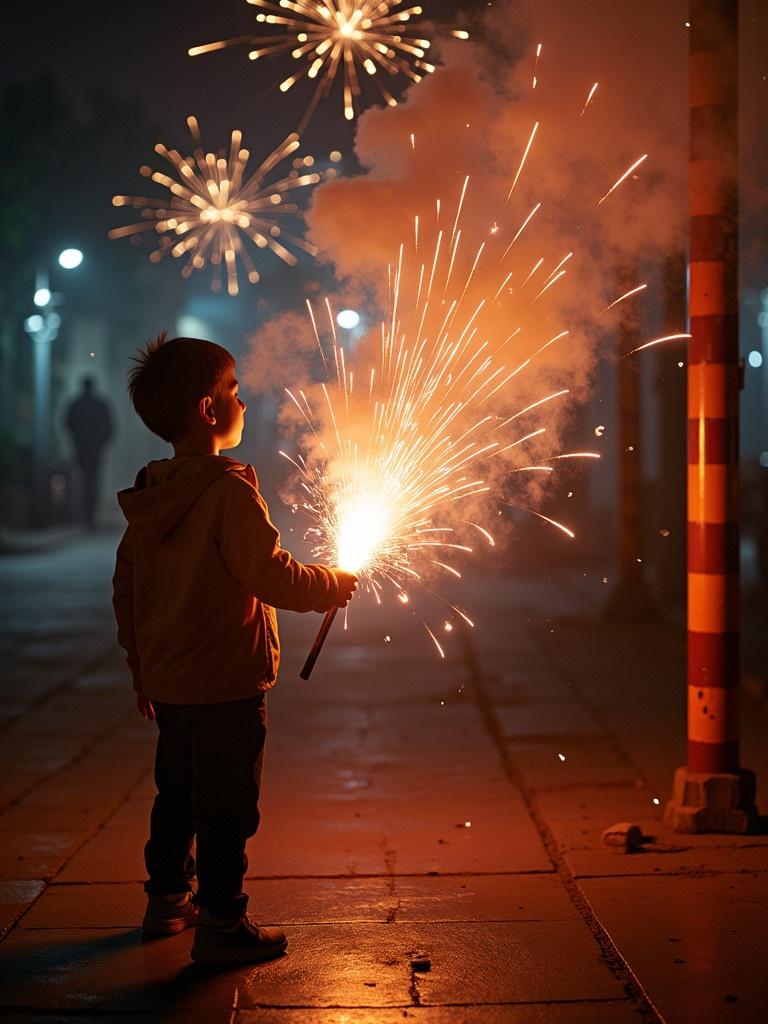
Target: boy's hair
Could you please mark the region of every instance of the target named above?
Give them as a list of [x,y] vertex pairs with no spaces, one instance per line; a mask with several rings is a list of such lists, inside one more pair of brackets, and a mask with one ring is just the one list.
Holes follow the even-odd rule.
[[227,350],[212,342],[190,338],[168,339],[165,331],[133,356],[134,365],[128,373],[128,392],[136,412],[150,430],[168,442],[173,442],[181,438],[187,431],[192,413],[198,402],[207,395],[215,396],[223,384],[228,371],[234,370],[235,360]]

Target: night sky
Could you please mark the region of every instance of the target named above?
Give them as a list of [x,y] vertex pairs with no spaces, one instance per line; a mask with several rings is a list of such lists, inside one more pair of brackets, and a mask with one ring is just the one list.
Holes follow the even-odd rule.
[[[73,4],[45,2],[15,6],[8,29],[0,72],[0,86],[48,72],[56,75],[71,100],[81,100],[90,88],[103,85],[113,92],[142,99],[155,122],[174,138],[177,133],[183,142],[185,117],[194,112],[206,134],[226,136],[233,127],[241,128],[248,138],[256,130],[265,134],[265,146],[275,143],[300,122],[310,90],[295,88],[287,96],[277,92],[276,85],[285,76],[285,59],[248,61],[246,45],[192,59],[186,53],[191,46],[259,31],[255,8],[240,0],[213,3],[190,0],[132,0],[125,4],[107,4],[93,0]],[[322,107],[305,136],[309,148],[322,139],[327,144],[327,129],[332,126],[334,146],[349,149],[352,133],[335,106]],[[469,16],[488,5],[484,0],[441,0],[427,9],[451,20],[459,10]]]

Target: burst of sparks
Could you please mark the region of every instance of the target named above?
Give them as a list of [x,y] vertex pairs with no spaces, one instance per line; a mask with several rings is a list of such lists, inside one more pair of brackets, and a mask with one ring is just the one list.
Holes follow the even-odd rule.
[[221,287],[221,269],[225,268],[228,293],[238,294],[237,259],[242,261],[250,283],[258,283],[260,276],[244,240],[249,240],[259,249],[268,249],[291,267],[298,261],[292,249],[297,248],[315,254],[316,250],[282,226],[282,222],[296,215],[298,206],[285,200],[293,191],[319,182],[321,175],[308,169],[315,163],[312,157],[296,158],[292,171],[268,182],[272,171],[300,147],[299,135],[290,135],[248,176],[246,172],[250,153],[242,145],[242,132],[232,131],[228,156],[204,151],[198,123],[193,116],[186,120],[195,145],[193,156],[187,157],[158,143],[154,150],[167,161],[175,176],[143,166],[140,173],[168,190],[169,197],[162,199],[118,195],[111,200],[116,207],[128,206],[140,211],[141,222],[110,230],[109,237],[115,239],[150,231],[159,236],[158,245],[148,258],[155,263],[168,254],[185,260],[181,275],[186,276],[210,263],[214,270],[212,289],[217,292]]
[[617,180],[599,201],[597,205],[601,205],[642,163],[647,159],[648,154],[643,154],[640,158],[633,163]]
[[[370,76],[387,105],[395,106],[398,100],[381,81],[382,73],[416,82],[435,69],[427,58],[431,40],[424,37],[427,26],[411,20],[423,13],[420,6],[405,7],[403,0],[246,0],[259,9],[256,21],[271,32],[266,35],[248,35],[219,40],[190,48],[188,54],[195,56],[242,44],[250,45],[249,58],[253,60],[288,53],[300,66],[279,84],[280,91],[286,92],[305,77],[318,83],[303,122],[305,126],[320,100],[329,95],[338,76],[342,81],[344,117],[352,121],[358,112],[363,91],[362,81]],[[470,38],[465,30],[454,29],[450,34],[459,39]]]
[[[421,585],[432,575],[445,573],[461,579],[453,558],[470,556],[478,539],[493,547],[493,535],[473,517],[456,519],[450,514],[456,503],[487,504],[491,489],[485,474],[488,460],[505,455],[519,469],[553,472],[552,465],[525,465],[532,442],[541,445],[545,427],[516,430],[516,419],[569,392],[564,388],[530,402],[500,423],[491,400],[505,388],[503,403],[512,401],[506,386],[544,350],[569,334],[564,330],[538,345],[529,343],[531,354],[502,362],[504,344],[519,335],[520,327],[494,349],[486,338],[492,305],[478,279],[477,270],[485,246],[456,258],[463,234],[459,217],[468,189],[465,180],[456,207],[443,228],[440,210],[428,244],[425,224],[399,247],[398,259],[388,270],[389,300],[373,365],[348,366],[348,355],[335,336],[332,310],[327,303],[328,328],[324,330],[310,309],[314,333],[330,376],[311,401],[305,391],[287,393],[309,431],[304,441],[306,456],[288,457],[300,474],[301,506],[310,519],[307,534],[315,558],[360,574],[363,586],[380,603],[387,586],[394,588],[397,600],[407,604],[406,586]],[[573,538],[570,528],[529,508],[525,510]],[[439,653],[444,654],[433,631],[423,624]],[[561,453],[562,457],[600,457],[593,453]],[[471,620],[453,604],[451,608],[471,626]],[[547,280],[552,284],[563,271],[556,268]],[[359,376],[367,382],[363,389],[355,385]]]

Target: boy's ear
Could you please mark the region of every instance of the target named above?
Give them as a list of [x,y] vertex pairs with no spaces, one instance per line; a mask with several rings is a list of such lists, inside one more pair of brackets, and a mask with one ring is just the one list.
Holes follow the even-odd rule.
[[216,425],[216,418],[212,396],[206,396],[199,401],[199,413],[204,422],[211,426]]

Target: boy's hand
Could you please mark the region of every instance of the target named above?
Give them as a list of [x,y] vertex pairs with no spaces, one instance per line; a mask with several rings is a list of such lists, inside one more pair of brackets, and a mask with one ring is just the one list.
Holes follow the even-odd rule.
[[339,593],[337,604],[338,607],[344,607],[348,604],[357,588],[358,578],[355,574],[346,572],[340,569],[333,569]]
[[149,721],[155,721],[156,718],[153,706],[150,700],[141,693],[137,693],[137,709],[142,717]]

